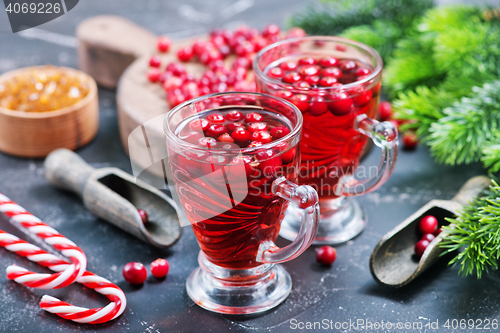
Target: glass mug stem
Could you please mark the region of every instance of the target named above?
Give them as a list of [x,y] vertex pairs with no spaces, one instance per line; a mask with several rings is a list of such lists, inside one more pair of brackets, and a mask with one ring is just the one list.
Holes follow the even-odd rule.
[[271,188],[272,193],[290,202],[293,207],[301,212],[302,219],[299,231],[294,241],[286,247],[282,248],[277,247],[272,241],[264,241],[260,245],[256,261],[264,263],[282,263],[293,259],[297,257],[307,249],[311,244],[315,237],[319,222],[319,201],[317,192],[310,186],[305,185],[299,186],[289,181],[284,177],[280,177],[273,182]]
[[339,183],[335,190],[337,195],[348,196],[353,196],[371,192],[379,188],[390,176],[394,168],[397,156],[398,134],[397,128],[391,123],[386,121],[382,122],[369,118],[366,114],[360,114],[355,118],[354,125],[354,129],[364,135],[372,139],[375,145],[381,148],[381,158],[375,174],[368,178],[361,181],[355,179],[353,175],[344,176],[339,179]]

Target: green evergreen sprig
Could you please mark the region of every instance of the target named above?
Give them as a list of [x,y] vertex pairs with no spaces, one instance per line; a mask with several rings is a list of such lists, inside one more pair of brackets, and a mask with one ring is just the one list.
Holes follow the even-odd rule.
[[443,162],[450,165],[475,162],[481,159],[483,152],[483,148],[491,141],[497,141],[494,133],[500,132],[500,81],[495,81],[485,84],[482,88],[474,87],[472,90],[474,95],[469,98],[462,98],[461,102],[457,103],[443,110],[444,116],[430,125],[428,141],[427,142],[430,147],[431,152],[439,162]]
[[[375,20],[380,20],[386,22],[390,22],[391,26],[395,26],[402,30],[411,27],[415,18],[420,16],[428,9],[434,7],[433,0],[358,0],[354,1],[350,0],[324,0],[306,8],[302,13],[294,15],[289,22],[291,26],[295,26],[302,27],[309,35],[336,35],[342,33],[345,29],[365,25],[371,26]],[[376,32],[380,32],[381,23],[377,23]],[[392,38],[393,34],[388,32],[387,36]],[[367,43],[368,45],[377,46],[372,44]]]
[[450,264],[460,264],[460,272],[463,276],[472,275],[475,270],[477,278],[481,278],[483,273],[488,273],[490,269],[497,270],[500,257],[500,187],[495,180],[489,189],[485,191],[483,196],[473,201],[461,211],[455,219],[446,218],[451,225],[443,227],[443,240],[439,245],[446,250],[443,254],[462,250],[450,262]]

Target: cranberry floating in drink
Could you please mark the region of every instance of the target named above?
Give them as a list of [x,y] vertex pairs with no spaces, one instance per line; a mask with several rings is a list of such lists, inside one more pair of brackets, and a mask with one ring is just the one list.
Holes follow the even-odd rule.
[[[299,144],[302,126],[302,114],[293,104],[271,96],[254,93],[222,93],[198,98],[178,106],[168,113],[165,126],[171,171],[181,203],[192,227],[201,249],[199,256],[200,267],[193,271],[187,281],[187,292],[194,302],[209,310],[221,313],[241,314],[262,312],[280,304],[291,291],[291,277],[281,266],[275,264],[291,260],[301,254],[313,241],[319,221],[319,208],[317,192],[309,186],[297,186],[299,159]],[[301,232],[291,244],[284,248],[278,248],[274,243],[279,233],[286,209],[290,204],[302,213]],[[192,137],[198,137],[198,141],[193,141]]]
[[[351,197],[373,191],[382,185],[391,175],[397,155],[397,130],[390,122],[379,122],[375,120],[381,84],[382,60],[375,50],[360,43],[337,37],[314,36],[289,39],[275,43],[261,50],[255,58],[253,66],[256,77],[257,91],[281,97],[295,105],[302,113],[304,118],[303,133],[300,146],[301,162],[299,173],[299,184],[309,185],[316,189],[320,198],[321,221],[314,244],[334,244],[344,242],[358,235],[366,226],[366,216],[363,210]],[[379,166],[359,168],[359,162],[369,138],[383,151]],[[289,208],[281,229],[281,236],[292,240],[300,231],[300,213]]]

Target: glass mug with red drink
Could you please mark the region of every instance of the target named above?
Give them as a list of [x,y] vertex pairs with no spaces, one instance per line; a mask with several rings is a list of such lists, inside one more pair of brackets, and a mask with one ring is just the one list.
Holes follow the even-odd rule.
[[[366,226],[366,216],[362,208],[351,197],[375,190],[389,178],[394,168],[397,154],[397,130],[392,124],[375,120],[381,84],[382,60],[375,50],[361,43],[337,37],[312,36],[290,39],[275,43],[260,51],[254,60],[254,69],[258,91],[286,99],[298,107],[303,114],[304,122],[301,143],[301,166],[299,172],[299,184],[311,185],[319,193],[321,220],[314,244],[333,244],[345,242],[359,234]],[[382,149],[382,156],[378,166],[357,168],[369,138]],[[292,240],[298,232],[300,225],[300,212],[290,209],[281,228],[281,236]],[[356,176],[367,175],[361,180],[356,180]]]
[[[206,309],[220,313],[241,314],[262,312],[280,304],[291,291],[291,278],[282,266],[276,264],[293,259],[302,253],[314,239],[319,219],[318,194],[309,186],[296,186],[299,163],[299,144],[302,127],[302,114],[294,105],[282,99],[256,93],[238,93],[234,92],[203,96],[179,105],[166,115],[165,128],[170,168],[179,198],[200,246],[199,261],[200,267],[193,271],[187,280],[187,292],[194,302]],[[296,238],[290,245],[280,249],[274,244],[287,208],[290,204],[302,212],[301,226]]]

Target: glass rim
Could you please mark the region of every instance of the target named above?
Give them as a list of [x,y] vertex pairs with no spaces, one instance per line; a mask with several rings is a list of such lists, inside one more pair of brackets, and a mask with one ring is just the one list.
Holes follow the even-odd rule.
[[[307,36],[303,37],[298,37],[286,39],[279,41],[267,46],[258,52],[255,57],[252,64],[255,76],[260,78],[264,82],[278,85],[281,87],[291,87],[299,91],[313,91],[317,90],[334,91],[348,90],[363,84],[367,83],[377,77],[381,73],[383,66],[383,61],[379,53],[373,48],[365,44],[346,38],[335,36]],[[268,77],[260,68],[258,65],[258,61],[266,52],[282,45],[300,42],[303,41],[316,41],[318,40],[337,41],[345,44],[349,44],[364,50],[376,59],[376,66],[372,72],[362,79],[354,82],[335,87],[299,88],[301,87],[296,87],[273,78]]]
[[[223,149],[217,148],[209,148],[213,151],[232,152],[241,152],[246,154],[255,152],[264,149],[270,149],[277,146],[279,144],[287,141],[301,133],[303,122],[303,117],[301,111],[293,104],[282,98],[263,93],[253,92],[222,92],[220,93],[216,93],[204,95],[184,102],[171,109],[166,115],[163,128],[166,136],[180,146],[184,148],[199,150],[207,150],[208,148],[199,146],[188,142],[176,136],[169,124],[169,122],[176,113],[181,111],[186,106],[212,98],[217,97],[231,95],[250,95],[269,98],[280,102],[293,110],[297,117],[297,122],[290,133],[279,139],[256,147],[246,148]],[[238,104],[233,106],[237,108]]]

